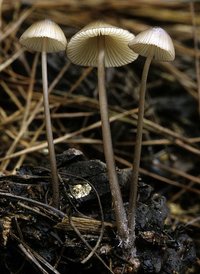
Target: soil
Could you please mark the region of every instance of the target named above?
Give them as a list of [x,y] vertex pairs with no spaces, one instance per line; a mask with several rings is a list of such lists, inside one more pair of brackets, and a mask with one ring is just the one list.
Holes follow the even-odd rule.
[[[0,243],[1,273],[34,273],[42,269],[48,273],[105,273],[132,273],[133,266],[128,263],[128,258],[125,258],[117,236],[107,176],[106,165],[98,160],[87,160],[80,150],[70,149],[57,157],[61,186],[61,210],[57,210],[44,204],[44,201],[51,204],[51,188],[49,184],[49,170],[47,166],[42,167],[22,166],[15,175],[0,177],[1,226]],[[187,234],[186,228],[182,226],[174,226],[170,223],[169,212],[165,197],[155,192],[151,186],[140,180],[137,207],[136,230],[136,242],[137,254],[140,265],[138,273],[184,273],[197,260],[193,241]],[[131,169],[118,169],[119,180],[125,202],[128,198]],[[91,251],[86,244],[93,248],[98,241],[94,256],[82,263]],[[99,206],[103,208],[103,216],[100,211]],[[96,254],[102,258],[103,264],[99,259]],[[112,264],[112,269],[108,270],[110,264]],[[103,228],[102,221],[106,222]]]

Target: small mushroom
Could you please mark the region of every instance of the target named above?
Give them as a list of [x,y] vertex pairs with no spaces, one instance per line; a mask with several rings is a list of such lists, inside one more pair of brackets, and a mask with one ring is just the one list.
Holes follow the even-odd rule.
[[127,219],[123,204],[121,192],[119,186],[115,165],[112,141],[110,129],[108,110],[108,106],[105,85],[105,67],[118,67],[130,63],[136,59],[138,55],[131,50],[128,46],[128,44],[134,37],[134,35],[128,31],[111,25],[101,21],[98,21],[91,23],[85,27],[72,37],[68,44],[67,50],[67,54],[70,60],[77,65],[98,67],[98,86],[100,110],[102,125],[103,144],[106,163],[107,165],[109,181],[114,207],[117,227],[119,236],[122,239],[126,238],[128,234],[127,227]]
[[159,27],[155,27],[146,30],[140,33],[129,43],[129,47],[135,52],[147,58],[146,59],[143,70],[140,89],[139,96],[139,109],[138,116],[137,131],[135,149],[133,163],[133,178],[132,183],[130,189],[129,212],[129,223],[130,237],[134,244],[135,238],[135,217],[137,193],[138,182],[138,178],[140,162],[141,155],[142,135],[143,125],[144,109],[145,99],[146,85],[149,68],[152,60],[153,59],[157,61],[173,61],[175,57],[175,53],[173,43],[170,37],[165,30]]
[[55,154],[55,150],[53,142],[53,137],[51,123],[48,95],[48,89],[47,66],[47,53],[51,52],[55,52],[64,51],[67,45],[67,41],[63,32],[59,26],[55,23],[50,20],[43,20],[38,22],[37,22],[32,25],[24,32],[20,38],[20,43],[28,50],[32,51],[41,52],[42,64],[42,71],[43,91],[44,105],[44,109],[46,128],[46,132],[49,152],[50,160],[51,172],[52,180],[53,200],[52,202],[53,206],[58,207],[59,201],[59,184],[57,170]]

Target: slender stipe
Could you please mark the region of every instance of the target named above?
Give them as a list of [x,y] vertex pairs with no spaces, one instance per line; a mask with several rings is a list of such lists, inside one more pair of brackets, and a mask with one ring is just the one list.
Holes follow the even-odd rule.
[[102,125],[103,144],[105,157],[106,162],[107,166],[109,180],[111,192],[114,208],[116,220],[117,229],[120,237],[124,241],[128,236],[127,219],[122,199],[122,197],[118,181],[114,157],[112,141],[110,127],[108,111],[108,107],[106,90],[105,85],[105,53],[104,49],[105,37],[100,35],[98,38],[98,84],[99,98],[100,110]]
[[[43,86],[44,108],[45,116],[44,114],[45,119],[46,131],[48,145],[50,164],[51,170],[52,190],[53,195],[52,200],[52,205],[57,208],[58,208],[59,202],[59,183],[56,162],[55,151],[53,141],[53,136],[51,122],[49,105],[48,92],[48,87],[47,66],[47,55],[45,50],[45,46],[44,44],[44,48],[41,54],[42,60],[42,78]],[[44,42],[45,44],[45,39]]]

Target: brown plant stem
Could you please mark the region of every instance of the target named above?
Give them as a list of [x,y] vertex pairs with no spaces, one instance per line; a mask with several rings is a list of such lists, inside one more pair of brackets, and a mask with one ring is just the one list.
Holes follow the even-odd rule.
[[53,141],[53,137],[51,123],[48,94],[48,88],[47,67],[47,55],[45,50],[45,46],[44,44],[44,48],[41,55],[42,55],[42,76],[43,86],[44,108],[45,118],[46,132],[48,145],[50,164],[51,171],[52,189],[53,194],[52,201],[52,205],[57,208],[58,208],[59,204],[59,183],[57,169],[56,163],[55,152]]
[[132,178],[131,184],[130,187],[129,208],[128,223],[129,233],[131,248],[131,252],[133,256],[136,256],[135,241],[136,236],[135,235],[136,213],[136,206],[138,187],[138,179],[140,163],[141,154],[142,140],[143,122],[144,112],[145,99],[146,87],[148,73],[151,61],[152,61],[152,56],[148,57],[147,56],[144,66],[142,75],[141,84],[139,95],[139,107],[137,127],[137,131],[135,147],[133,163]]
[[110,187],[114,208],[116,220],[116,224],[119,237],[124,242],[128,238],[127,219],[122,199],[122,197],[118,181],[116,170],[114,158],[113,148],[111,134],[109,121],[108,108],[107,98],[105,86],[105,52],[104,48],[105,44],[105,40],[103,36],[99,36],[98,41],[98,86],[99,98],[100,112],[102,125],[103,145],[106,163],[107,165],[108,175]]

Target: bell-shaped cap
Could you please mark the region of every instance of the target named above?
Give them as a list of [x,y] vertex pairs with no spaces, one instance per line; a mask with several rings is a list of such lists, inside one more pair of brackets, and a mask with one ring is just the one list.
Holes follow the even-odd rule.
[[154,60],[161,61],[173,61],[175,57],[175,52],[173,43],[171,38],[166,31],[159,27],[155,27],[146,30],[142,32],[135,36],[135,38],[129,43],[129,47],[135,52],[145,57],[152,56]]
[[40,52],[44,51],[49,52],[54,52],[63,51],[65,50],[67,45],[67,41],[65,36],[62,30],[57,24],[50,20],[46,19],[35,23],[30,26],[22,35],[20,38],[20,43],[28,50]]
[[97,41],[99,36],[104,36],[105,42],[105,67],[116,67],[124,65],[130,63],[135,60],[139,55],[135,53],[128,47],[128,44],[135,36],[128,31],[111,25],[101,21],[96,21],[86,26],[76,34],[72,37],[68,44],[67,50],[67,54],[70,60],[77,65],[97,67],[98,57],[98,45]]

